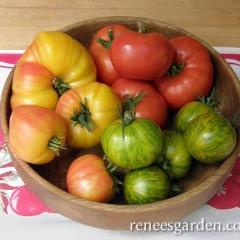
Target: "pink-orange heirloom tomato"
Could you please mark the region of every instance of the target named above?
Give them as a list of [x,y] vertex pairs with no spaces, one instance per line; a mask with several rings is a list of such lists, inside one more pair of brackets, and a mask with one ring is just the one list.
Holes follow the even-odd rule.
[[11,104],[12,109],[19,105],[36,105],[52,109],[54,109],[58,100],[59,96],[69,89],[77,87],[89,82],[96,81],[96,68],[92,58],[84,46],[65,33],[61,32],[40,32],[38,34],[17,63],[13,78]]
[[99,156],[92,154],[88,154],[81,156],[74,160],[68,169],[66,181],[67,187],[68,192],[81,198],[87,200],[99,202],[108,202],[114,197],[116,190],[115,185],[112,178],[107,171],[105,167],[104,162]]
[[14,109],[10,117],[9,130],[9,142],[11,150],[15,154],[23,160],[29,163],[36,164],[44,164],[49,162],[53,160],[55,156],[59,154],[60,150],[65,147],[64,146],[66,138],[67,129],[64,120],[58,115],[54,111],[38,106],[22,105],[15,108]]

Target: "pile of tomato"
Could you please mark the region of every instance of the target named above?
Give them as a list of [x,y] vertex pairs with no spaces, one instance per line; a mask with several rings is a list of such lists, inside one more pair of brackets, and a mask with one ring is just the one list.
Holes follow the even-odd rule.
[[170,39],[160,32],[144,32],[141,25],[136,32],[121,24],[113,24],[101,28],[95,35],[88,49],[68,35],[61,32],[42,32],[38,34],[17,63],[13,78],[11,102],[12,113],[9,124],[9,142],[11,150],[21,159],[31,164],[46,164],[54,159],[58,161],[58,156],[67,149],[90,149],[100,145],[105,155],[89,154],[79,155],[68,168],[66,180],[67,191],[83,199],[101,202],[109,202],[117,195],[122,192],[128,204],[140,204],[153,202],[173,196],[180,190],[173,182],[186,176],[195,160],[208,164],[220,162],[229,156],[236,146],[236,132],[229,121],[218,111],[213,95],[209,96],[213,88],[213,68],[210,56],[206,48],[194,38],[187,36],[177,36]]

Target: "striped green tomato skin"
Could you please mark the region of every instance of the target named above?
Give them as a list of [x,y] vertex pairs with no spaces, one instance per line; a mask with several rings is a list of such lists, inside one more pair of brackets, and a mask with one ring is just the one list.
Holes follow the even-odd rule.
[[212,108],[205,104],[199,101],[194,101],[187,104],[180,109],[176,116],[175,123],[175,129],[180,133],[184,133],[187,127],[188,123],[197,117],[203,114],[208,113],[213,113],[214,111]]
[[105,131],[102,136],[101,142],[103,150],[105,154],[116,166],[129,170],[144,167],[149,165],[153,162],[160,152],[162,148],[162,132],[158,125],[153,122],[149,120],[143,119],[137,119],[129,125],[124,128],[124,134],[123,136],[122,120],[117,120],[111,123],[109,127]]
[[168,197],[170,190],[170,184],[167,176],[161,169],[157,167],[152,166],[150,167],[133,170],[128,173],[125,178],[124,185],[124,194],[126,201],[130,204],[142,204],[149,203],[164,199]]
[[191,121],[188,126],[184,134],[184,138],[186,143],[186,146],[191,155],[196,159],[201,162],[208,163],[215,163],[223,160],[230,155],[230,153],[235,149],[237,139],[236,132],[226,118],[219,114],[203,114]]
[[164,157],[169,164],[171,173],[173,178],[178,179],[184,177],[189,170],[191,166],[192,159],[191,156],[187,150],[184,139],[183,138],[180,134],[174,131],[164,131],[163,134],[163,146],[162,153]]

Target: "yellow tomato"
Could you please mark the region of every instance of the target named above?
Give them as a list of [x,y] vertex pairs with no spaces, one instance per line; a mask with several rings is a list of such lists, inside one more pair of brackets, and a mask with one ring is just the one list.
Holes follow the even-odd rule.
[[63,94],[67,90],[83,85],[86,83],[96,81],[96,67],[90,55],[84,46],[65,33],[59,32],[40,32],[35,38],[31,45],[27,49],[17,64],[13,79],[11,104],[12,108],[22,104],[39,105],[50,109],[54,109],[58,100],[58,96]]
[[69,146],[73,147],[86,148],[95,146],[100,143],[101,136],[103,132],[106,128],[111,122],[119,117],[120,103],[117,97],[113,92],[111,88],[104,84],[93,82],[85,85],[68,91],[61,96],[57,104],[56,108],[56,112],[63,117],[66,121],[68,129],[67,138],[67,142]]
[[64,146],[66,138],[66,132],[67,130],[65,122],[62,118],[53,111],[42,107],[26,105],[22,105],[15,108],[12,113],[10,117],[9,130],[9,144],[12,151],[15,154],[23,160],[30,163],[37,164],[44,164],[49,162],[53,160],[54,158]]

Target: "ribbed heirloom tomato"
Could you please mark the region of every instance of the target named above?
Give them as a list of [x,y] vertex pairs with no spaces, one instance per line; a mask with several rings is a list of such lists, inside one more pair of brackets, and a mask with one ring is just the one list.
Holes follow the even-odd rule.
[[86,200],[101,202],[107,202],[111,200],[114,196],[116,192],[115,184],[112,178],[107,171],[105,167],[104,162],[101,158],[96,155],[92,154],[88,154],[79,157],[73,161],[68,170],[66,179],[67,189],[70,193]]
[[72,147],[77,147],[86,148],[95,146],[100,143],[101,136],[106,127],[115,119],[119,118],[119,112],[121,109],[120,103],[116,95],[115,95],[110,87],[101,83],[96,82],[87,84],[78,88],[72,89],[63,94],[60,98],[57,104],[56,108],[56,112],[63,117],[66,121],[68,128],[67,139],[67,143]]
[[144,118],[152,120],[156,122],[159,126],[163,128],[165,124],[167,117],[167,106],[163,98],[151,85],[144,81],[130,80],[121,78],[113,83],[112,88],[114,92],[118,95],[122,102],[126,101],[129,97],[133,98],[140,94],[143,96],[139,103],[137,103],[135,116],[138,118]]
[[123,34],[128,31],[129,31],[129,29],[123,25],[117,24],[112,24],[102,28],[97,32],[92,41],[89,49],[91,54],[92,55],[96,65],[97,69],[98,80],[109,85],[110,85],[121,76],[119,74],[116,70],[112,64],[112,62],[110,56],[110,48],[113,40],[116,39]]
[[175,124],[176,129],[178,132],[183,134],[187,128],[188,124],[193,120],[199,116],[203,114],[209,113],[210,114],[214,114],[214,109],[206,104],[202,102],[198,101],[192,101],[194,102],[190,102],[182,107],[176,115]]
[[166,36],[160,33],[155,32],[147,33],[143,33],[132,31],[128,31],[123,34],[113,41],[110,50],[110,54],[113,65],[120,75],[125,78],[143,80],[153,80],[158,78],[162,76],[167,71],[171,64],[173,59],[173,49],[171,45]]
[[186,146],[188,151],[192,157],[201,162],[208,163],[216,163],[222,161],[229,156],[234,149],[236,145],[237,140],[237,136],[236,132],[227,119],[221,114],[206,113],[201,115],[200,115],[194,119],[188,124],[183,136],[185,140]]
[[62,95],[66,90],[80,86],[86,83],[91,82],[96,80],[96,68],[92,58],[84,46],[66,34],[61,32],[40,32],[35,38],[18,62],[14,73],[12,89],[11,106],[13,108],[19,105],[25,104],[42,106],[50,109],[54,109],[58,100],[59,95]]
[[168,178],[166,174],[159,168],[154,166],[149,166],[151,167],[137,169],[129,172],[126,176],[124,182],[124,195],[126,199],[129,204],[144,204],[153,202],[158,201],[164,199],[168,197],[170,192],[170,183]]
[[200,43],[196,40],[190,37],[186,36],[178,36],[180,37],[175,37],[170,40],[171,44],[175,51],[174,57],[173,64],[168,71],[163,77],[156,80],[156,85],[159,91],[166,101],[169,106],[174,109],[179,109],[189,102],[193,101],[200,97],[204,97],[207,96],[211,88],[213,81],[213,68],[210,56],[206,48]]
[[11,150],[15,154],[23,160],[30,163],[37,164],[44,164],[49,162],[53,160],[55,156],[59,154],[59,152],[64,146],[66,138],[66,133],[67,129],[64,120],[58,115],[53,111],[42,107],[25,105],[22,105],[15,108],[14,109],[10,117],[9,130],[9,142]]
[[103,134],[101,140],[101,144],[105,155],[109,158],[111,162],[124,171],[134,169],[145,167],[153,163],[156,158],[162,150],[162,145],[163,141],[161,128],[154,122],[150,120],[146,119],[135,119],[135,113],[134,106],[130,106],[129,108],[125,108],[122,114],[122,119],[113,121],[106,129]]

